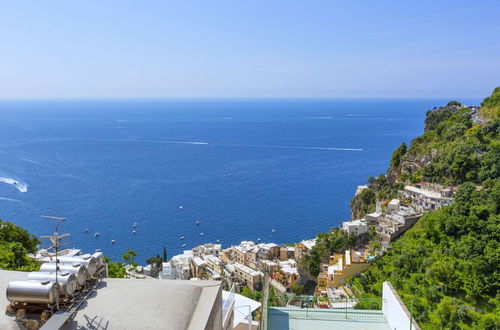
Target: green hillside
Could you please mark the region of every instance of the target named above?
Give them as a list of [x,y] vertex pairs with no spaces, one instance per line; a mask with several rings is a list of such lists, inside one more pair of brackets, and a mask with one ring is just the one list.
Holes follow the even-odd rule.
[[0,220],[0,269],[29,271],[32,270],[37,270],[39,267],[38,263],[32,259],[28,257],[28,253],[35,253],[37,245],[39,241],[36,237],[24,229],[8,222],[4,222]]
[[[395,242],[390,250],[359,277],[351,281],[365,296],[381,296],[382,281],[390,280],[406,304],[412,308],[414,317],[424,329],[500,329],[500,271],[500,118],[492,116],[482,124],[476,124],[471,120],[472,110],[453,100],[445,106],[429,111],[426,116],[424,134],[413,140],[408,148],[402,146],[394,152],[387,175],[370,179],[369,189],[364,192],[365,196],[356,196],[351,203],[361,210],[370,209],[372,200],[365,197],[368,193],[380,199],[393,197],[397,187],[404,183],[423,181],[459,186],[453,205],[425,214],[416,225]],[[496,88],[492,96],[485,99],[481,108],[494,109],[499,106],[500,88]]]
[[488,119],[488,118],[495,119],[500,119],[500,87],[497,87],[494,91],[490,97],[485,98],[481,105],[480,114],[483,118]]

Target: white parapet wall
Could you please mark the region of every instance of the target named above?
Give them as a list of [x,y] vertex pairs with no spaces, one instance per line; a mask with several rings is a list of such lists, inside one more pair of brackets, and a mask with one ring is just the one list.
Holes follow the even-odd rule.
[[411,319],[410,313],[405,305],[391,284],[391,283],[387,281],[383,283],[383,291],[382,295],[383,303],[383,313],[389,325],[391,330],[420,330],[420,328],[415,320]]

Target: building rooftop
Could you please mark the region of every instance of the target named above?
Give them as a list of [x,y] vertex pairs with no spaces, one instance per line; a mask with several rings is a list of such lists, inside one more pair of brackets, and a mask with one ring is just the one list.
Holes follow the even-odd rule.
[[207,262],[211,262],[218,265],[222,263],[221,262],[220,258],[212,255],[205,255],[203,259]]
[[389,203],[389,205],[393,205],[396,206],[400,204],[400,203],[399,199],[392,199]]
[[447,200],[453,200],[453,198],[449,197],[445,197],[437,191],[425,189],[422,189],[414,186],[406,185],[404,188],[405,190],[410,191],[429,198]]
[[258,244],[259,249],[260,248],[269,249],[279,246],[277,244],[273,243],[260,243],[262,244]]
[[273,261],[269,260],[263,260],[262,263],[268,266],[277,266],[277,263]]
[[297,263],[296,261],[292,259],[288,259],[287,261],[280,261],[279,264],[280,267],[294,267],[298,264]]
[[241,245],[233,246],[233,248],[242,252],[244,252],[252,250],[256,247],[255,243],[252,241],[243,241],[239,244]]
[[290,274],[292,274],[299,275],[298,270],[297,268],[293,267],[282,267],[281,270],[283,273]]
[[314,247],[316,243],[316,239],[311,239],[309,240],[304,240],[300,242],[301,244],[309,250],[310,250]]
[[[157,280],[113,279],[109,278],[102,281],[98,288],[81,306],[73,320],[65,329],[173,329],[205,329],[210,317],[210,314],[216,303],[222,303],[222,292],[220,282],[212,281],[195,281]],[[3,293],[0,298],[0,330],[19,329],[13,317],[6,315],[4,311],[9,303]],[[0,271],[0,291],[5,292],[8,282],[15,279],[25,280],[28,272]]]
[[198,267],[204,265],[205,263],[206,262],[202,259],[198,257],[194,257],[192,260]]
[[364,224],[366,224],[366,219],[358,219],[356,220],[355,220],[344,222],[345,225],[350,226],[358,226]]
[[234,262],[234,267],[239,269],[253,276],[263,275],[262,273],[251,268],[247,266],[236,262],[235,264]]

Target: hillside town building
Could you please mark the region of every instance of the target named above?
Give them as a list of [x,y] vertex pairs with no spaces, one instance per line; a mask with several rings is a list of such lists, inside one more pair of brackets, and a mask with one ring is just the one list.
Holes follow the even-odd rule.
[[410,185],[406,185],[403,191],[398,192],[400,198],[406,199],[412,202],[413,205],[421,211],[434,210],[452,204],[454,200],[453,196],[455,191],[451,188],[444,188],[440,186],[425,183],[421,183],[414,186]]

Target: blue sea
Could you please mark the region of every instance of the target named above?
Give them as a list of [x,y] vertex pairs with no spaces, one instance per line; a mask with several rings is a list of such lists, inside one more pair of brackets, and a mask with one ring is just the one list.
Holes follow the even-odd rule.
[[[40,217],[44,214],[68,218],[60,231],[72,234],[65,242],[67,247],[76,247],[88,252],[99,249],[116,261],[128,249],[137,250],[139,263],[167,249],[169,256],[203,243],[219,240],[225,247],[243,240],[258,240],[264,242],[287,243],[310,238],[350,218],[349,202],[357,186],[365,183],[368,177],[385,172],[392,152],[403,141],[407,142],[422,133],[426,110],[449,101],[433,99],[386,100],[380,99],[341,99],[295,100],[287,99],[247,100],[241,99],[201,100],[108,100],[0,101],[0,217],[26,228],[37,235],[52,234],[55,223]],[[132,236],[132,224],[137,222],[137,233]],[[478,100],[461,100],[476,105]]]

